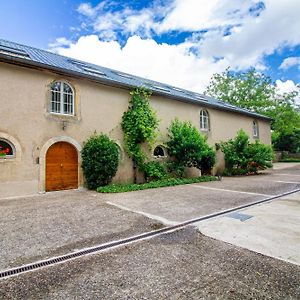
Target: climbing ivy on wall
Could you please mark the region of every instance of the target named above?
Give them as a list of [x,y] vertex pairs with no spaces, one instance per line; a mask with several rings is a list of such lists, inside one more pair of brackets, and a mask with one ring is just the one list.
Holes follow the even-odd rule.
[[131,98],[128,109],[123,115],[121,124],[124,135],[125,145],[127,153],[132,159],[140,170],[143,170],[146,163],[147,156],[145,154],[142,149],[142,144],[147,142],[150,146],[154,141],[156,136],[156,132],[158,127],[158,120],[155,113],[150,106],[149,99],[151,95],[150,91],[143,89],[139,89],[137,88],[131,92]]

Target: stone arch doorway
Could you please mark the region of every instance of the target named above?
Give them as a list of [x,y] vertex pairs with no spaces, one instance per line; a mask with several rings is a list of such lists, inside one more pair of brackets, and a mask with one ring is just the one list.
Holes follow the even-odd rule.
[[46,153],[45,164],[45,191],[54,191],[61,190],[74,189],[78,188],[78,151],[73,145],[69,143],[64,141],[60,141],[53,144],[49,147]]

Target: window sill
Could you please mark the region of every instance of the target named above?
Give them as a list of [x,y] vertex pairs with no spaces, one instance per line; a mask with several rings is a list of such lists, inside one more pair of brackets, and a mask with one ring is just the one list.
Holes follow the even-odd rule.
[[11,162],[17,161],[16,160],[16,158],[14,157],[0,157],[0,163]]
[[62,114],[56,113],[52,113],[48,111],[45,113],[45,117],[50,120],[59,121],[68,121],[73,122],[75,123],[80,121],[80,120],[79,116],[75,114],[76,115]]

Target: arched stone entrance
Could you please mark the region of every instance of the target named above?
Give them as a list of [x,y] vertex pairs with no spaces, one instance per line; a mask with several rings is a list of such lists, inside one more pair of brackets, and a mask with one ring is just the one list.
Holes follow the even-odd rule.
[[52,191],[61,190],[74,189],[78,188],[78,154],[76,148],[72,145],[66,142],[58,142],[50,146],[46,154],[46,166],[45,189],[47,191]]
[[45,143],[40,152],[40,165],[39,188],[40,192],[71,189],[77,188],[82,186],[82,174],[80,166],[81,159],[80,155],[81,147],[79,143],[71,138],[66,136],[61,136],[52,138]]

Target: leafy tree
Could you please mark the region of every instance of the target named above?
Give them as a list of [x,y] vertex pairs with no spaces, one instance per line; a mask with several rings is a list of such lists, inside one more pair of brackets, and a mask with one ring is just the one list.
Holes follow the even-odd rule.
[[175,119],[171,124],[168,130],[170,139],[167,143],[168,153],[175,158],[177,164],[187,167],[196,167],[207,172],[211,170],[215,162],[215,153],[213,149],[207,144],[206,140],[194,126],[189,122],[182,122],[177,119]]
[[100,186],[108,184],[116,173],[117,171],[119,160],[119,150],[117,145],[108,136],[104,134],[91,136],[84,144],[83,148],[81,152],[82,160],[82,167],[86,182],[88,189],[95,189]]
[[219,74],[214,74],[205,92],[206,94],[242,108],[245,108],[260,113],[265,114],[268,109],[273,105],[273,101],[275,90],[270,78],[262,74],[257,72],[253,69],[244,73],[240,72],[236,74],[228,69],[224,72]]
[[299,93],[297,92],[286,93],[282,95],[278,94],[275,86],[269,77],[252,69],[246,72],[233,72],[228,69],[224,72],[219,74],[214,74],[208,87],[205,92],[206,94],[232,104],[261,114],[272,118],[271,128],[279,134],[282,133],[291,133],[300,128],[300,122],[299,105],[296,105],[295,100]]
[[226,142],[222,142],[218,145],[224,154],[227,173],[232,174],[230,175],[242,174],[250,172],[256,172],[260,169],[264,169],[272,166],[271,162],[273,158],[273,151],[271,146],[263,144],[256,140],[255,143],[249,143],[249,136],[242,130],[240,130],[235,138],[230,140]]
[[274,146],[274,149],[280,151],[288,151],[294,153],[300,152],[300,129],[295,129],[295,130],[291,132],[287,132],[273,133],[272,136],[272,142]]

